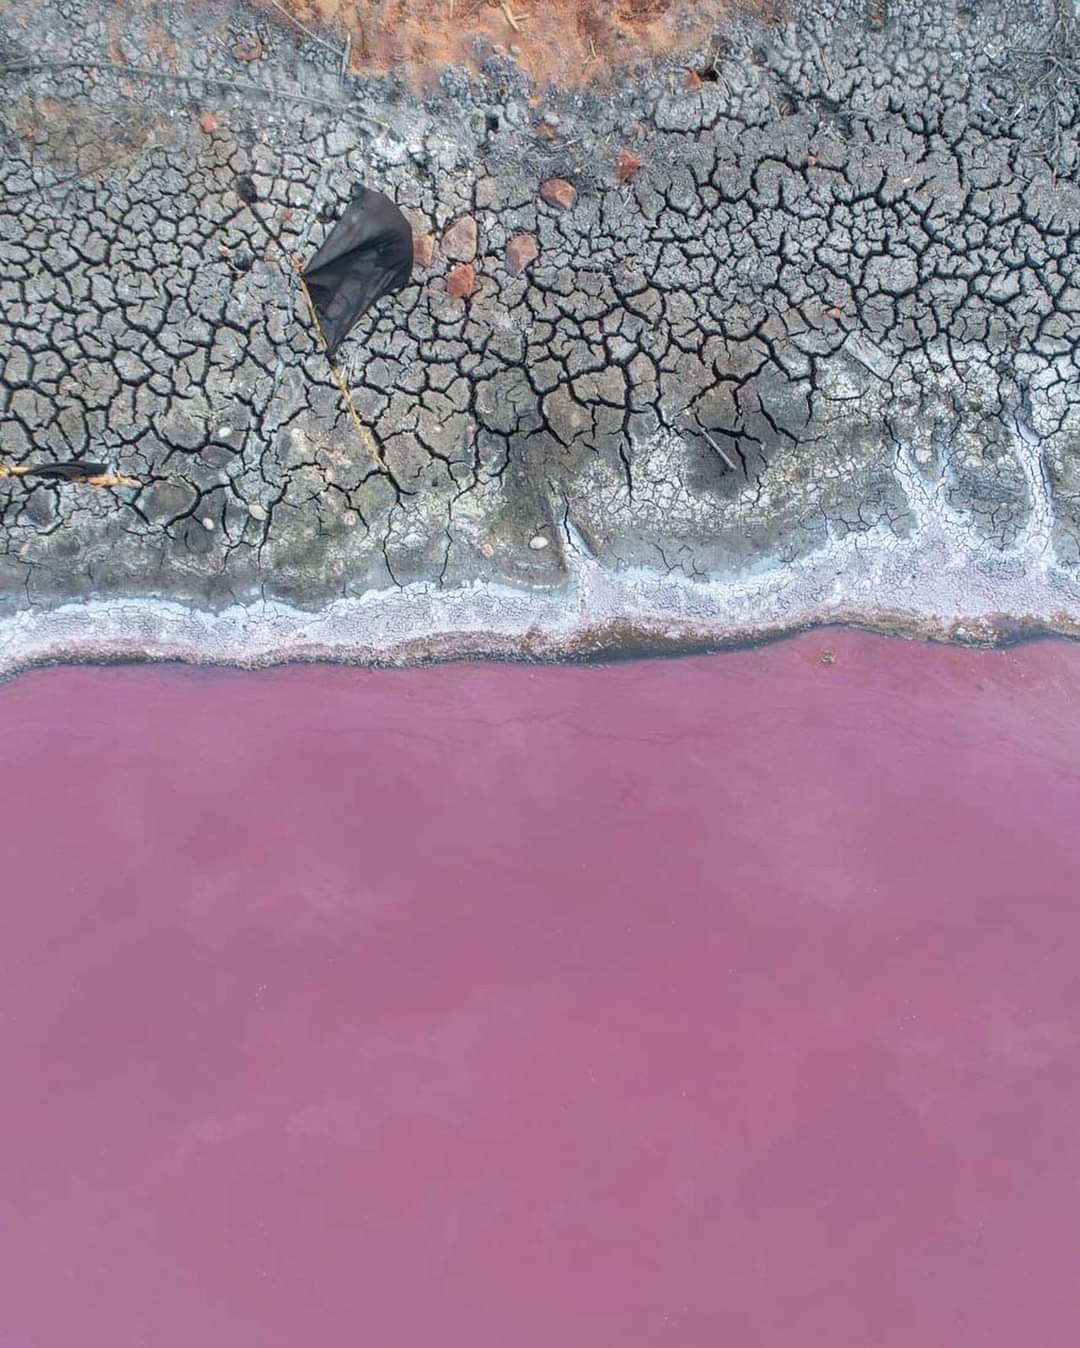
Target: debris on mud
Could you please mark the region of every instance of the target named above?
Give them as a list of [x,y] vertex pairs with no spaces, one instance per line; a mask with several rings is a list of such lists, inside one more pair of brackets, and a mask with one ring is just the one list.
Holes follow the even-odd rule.
[[413,235],[411,226],[397,205],[384,194],[357,184],[351,202],[318,251],[302,272],[316,310],[329,353],[332,358],[355,323],[378,299],[402,289],[409,281],[413,265]]

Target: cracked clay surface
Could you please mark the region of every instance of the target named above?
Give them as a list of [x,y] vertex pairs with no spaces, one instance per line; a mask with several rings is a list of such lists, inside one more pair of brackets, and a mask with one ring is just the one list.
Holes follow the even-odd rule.
[[[15,476],[0,481],[0,664],[81,652],[260,660],[294,653],[391,658],[453,650],[541,653],[612,648],[629,637],[675,648],[838,619],[964,636],[1013,626],[1080,630],[1080,219],[1077,24],[1070,0],[816,0],[811,7],[719,13],[712,41],[597,93],[539,88],[491,43],[477,53],[478,74],[450,68],[423,94],[404,78],[344,74],[336,50],[261,10],[49,0],[0,6],[2,181],[0,231],[0,459],[9,465],[92,458],[139,483],[112,491]],[[342,349],[342,366],[385,467],[359,442],[307,322],[290,259],[313,254],[359,178],[397,200],[419,236],[413,284],[366,315]]]

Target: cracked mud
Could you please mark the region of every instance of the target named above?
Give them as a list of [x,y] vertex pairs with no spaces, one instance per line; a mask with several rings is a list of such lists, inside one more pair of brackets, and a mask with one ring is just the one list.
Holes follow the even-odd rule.
[[[0,4],[3,163],[0,208],[0,458],[9,466],[92,459],[139,485],[103,490],[26,475],[0,479],[0,664],[86,652],[254,660],[311,654],[386,658],[455,651],[546,654],[638,643],[678,648],[841,619],[964,637],[1015,629],[1080,630],[1080,115],[1080,57],[1072,0],[817,0],[803,11],[718,14],[713,40],[594,93],[541,88],[492,43],[477,49],[478,73],[449,69],[422,95],[405,79],[343,74],[337,51],[261,10],[50,2],[38,8]],[[359,441],[305,317],[290,258],[313,254],[359,178],[396,199],[419,238],[413,284],[366,315],[341,351],[354,402],[386,466]]]

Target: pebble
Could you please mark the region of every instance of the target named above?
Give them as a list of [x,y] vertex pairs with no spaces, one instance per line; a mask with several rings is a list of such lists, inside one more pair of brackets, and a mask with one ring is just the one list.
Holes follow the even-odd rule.
[[264,521],[268,518],[268,513],[265,507],[258,503],[253,503],[248,506],[248,512],[250,517],[258,521]]
[[476,256],[478,243],[478,233],[475,219],[471,216],[463,216],[444,233],[441,240],[441,249],[450,258],[463,263],[472,262]]
[[506,260],[509,271],[513,275],[518,275],[539,256],[539,248],[536,238],[530,234],[520,234],[513,237],[506,246]]
[[260,39],[250,34],[241,38],[232,49],[232,54],[236,60],[247,63],[261,59],[264,53],[264,48]]
[[429,233],[414,236],[413,252],[414,256],[414,265],[424,268],[429,268],[432,264],[434,249],[434,237]]
[[577,195],[576,188],[567,180],[559,178],[554,178],[547,181],[541,186],[540,194],[544,201],[563,210],[570,210],[575,203]]
[[452,269],[447,279],[447,293],[453,297],[464,299],[469,298],[474,292],[476,284],[475,270],[470,263],[462,263]]
[[541,534],[537,534],[529,541],[529,548],[534,551],[540,551],[549,547],[549,539],[545,536]]
[[616,171],[619,182],[624,183],[634,176],[641,168],[641,162],[637,157],[624,148],[616,155]]
[[213,531],[215,527],[214,521],[209,517],[203,517],[201,523],[205,530],[209,532]]

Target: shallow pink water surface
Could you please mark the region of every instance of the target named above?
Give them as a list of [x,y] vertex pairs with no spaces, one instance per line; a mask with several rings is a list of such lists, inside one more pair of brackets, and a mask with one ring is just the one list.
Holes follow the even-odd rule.
[[248,674],[147,667],[42,670],[0,687],[4,859],[0,961],[0,1343],[5,1348],[354,1348],[633,1348],[672,1343],[697,1348],[1074,1348],[1080,1340],[1080,849],[1080,648],[1050,643],[990,654],[820,632],[762,650],[592,669],[467,666],[377,672],[315,666]]

